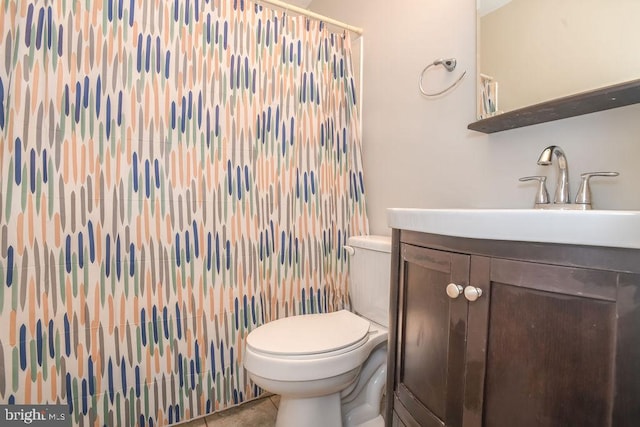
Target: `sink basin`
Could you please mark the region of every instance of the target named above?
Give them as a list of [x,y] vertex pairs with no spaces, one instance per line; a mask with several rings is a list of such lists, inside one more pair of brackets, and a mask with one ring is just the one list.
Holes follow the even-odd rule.
[[602,210],[580,211],[524,209],[426,209],[392,208],[387,210],[388,225],[393,228],[460,237],[483,239],[555,243],[640,249],[640,211]]

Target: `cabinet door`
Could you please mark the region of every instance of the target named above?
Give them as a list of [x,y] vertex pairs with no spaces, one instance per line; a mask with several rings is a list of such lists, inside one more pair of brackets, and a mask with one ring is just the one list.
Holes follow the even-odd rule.
[[447,296],[446,288],[451,282],[463,286],[468,283],[470,256],[427,249],[404,244],[401,247],[399,307],[398,314],[398,340],[395,388],[396,397],[420,426],[462,426],[462,402],[464,386],[464,357],[467,305],[463,296],[453,299]]
[[616,300],[617,273],[506,260],[474,257],[471,262],[471,283],[483,289],[483,296],[478,301],[469,304],[469,330],[464,425],[468,427],[555,427],[559,426],[602,427],[610,426],[613,403],[616,320]]

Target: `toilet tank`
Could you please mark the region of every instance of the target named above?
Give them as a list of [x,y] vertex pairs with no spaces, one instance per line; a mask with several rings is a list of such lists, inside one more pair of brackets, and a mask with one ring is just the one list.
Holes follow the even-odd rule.
[[347,243],[350,256],[349,292],[352,311],[359,315],[383,326],[388,327],[389,319],[390,266],[391,238],[386,236],[353,236],[348,239]]

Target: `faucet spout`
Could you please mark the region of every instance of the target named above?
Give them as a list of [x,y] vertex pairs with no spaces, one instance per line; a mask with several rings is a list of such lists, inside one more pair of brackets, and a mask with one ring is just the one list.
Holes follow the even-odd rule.
[[538,160],[538,165],[552,165],[552,158],[555,154],[558,171],[556,189],[554,199],[554,203],[559,204],[566,204],[570,203],[569,179],[568,174],[568,163],[564,152],[559,146],[551,145],[553,146],[546,147],[541,154]]

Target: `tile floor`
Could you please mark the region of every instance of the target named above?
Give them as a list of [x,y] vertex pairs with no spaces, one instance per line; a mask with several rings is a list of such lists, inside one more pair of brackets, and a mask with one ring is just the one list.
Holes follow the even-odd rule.
[[274,395],[267,397],[251,401],[236,407],[201,418],[176,425],[178,427],[274,427],[277,413],[277,407],[279,403],[279,396]]

